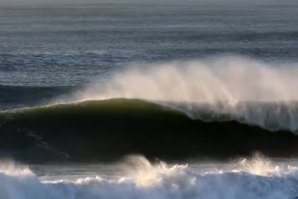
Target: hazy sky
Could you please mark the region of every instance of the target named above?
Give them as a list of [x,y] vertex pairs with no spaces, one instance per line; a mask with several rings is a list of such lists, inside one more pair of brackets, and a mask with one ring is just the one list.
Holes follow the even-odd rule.
[[177,4],[182,3],[207,4],[213,4],[232,3],[245,4],[249,3],[258,4],[274,4],[281,4],[279,5],[288,4],[298,4],[298,0],[0,0],[0,6],[3,5],[28,5],[33,4],[37,5],[42,4],[80,4],[101,3],[175,3]]

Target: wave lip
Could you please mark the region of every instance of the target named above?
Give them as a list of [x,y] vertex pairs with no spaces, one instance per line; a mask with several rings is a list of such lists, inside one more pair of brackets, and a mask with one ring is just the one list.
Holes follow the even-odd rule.
[[298,130],[298,101],[285,102],[281,101],[275,102],[266,102],[249,101],[245,102],[241,102],[231,105],[224,102],[216,102],[215,104],[179,103],[163,103],[167,106],[173,109],[178,110],[184,113],[194,120],[198,119],[200,120],[212,122],[213,121],[235,121],[249,125],[253,125],[261,127],[270,131],[282,131],[282,130],[291,132],[296,135]]
[[[67,102],[121,98],[132,99],[139,99],[156,102],[166,102],[161,105],[166,105],[170,103],[171,107],[183,112],[195,119],[204,119],[203,114],[208,115],[226,115],[232,119],[248,124],[261,126],[263,128],[276,131],[281,130],[292,131],[294,134],[298,129],[298,115],[297,110],[298,94],[297,83],[298,70],[296,62],[290,62],[286,63],[274,61],[267,61],[267,62],[246,57],[223,55],[225,56],[209,57],[204,59],[187,61],[176,61],[160,63],[142,64],[132,67],[128,70],[114,76],[107,82],[92,83],[84,88],[79,90],[72,95],[68,100],[64,99],[62,101]],[[183,106],[174,106],[180,103]]]
[[53,87],[48,86],[44,87],[30,86],[24,86],[4,85],[0,85],[0,111],[3,110],[9,110],[19,108],[28,107],[32,107],[40,105],[45,105],[51,102],[51,100],[49,99],[55,98],[58,96],[67,95],[67,93],[71,93],[72,92],[74,88],[72,87],[53,86]]

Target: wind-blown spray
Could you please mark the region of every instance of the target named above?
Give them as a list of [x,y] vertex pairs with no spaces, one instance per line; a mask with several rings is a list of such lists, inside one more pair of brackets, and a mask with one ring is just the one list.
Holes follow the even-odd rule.
[[74,101],[97,100],[115,98],[129,98],[153,101],[169,107],[177,109],[196,119],[211,120],[219,119],[234,120],[250,124],[258,125],[271,130],[289,130],[295,133],[298,129],[298,82],[297,78],[298,74],[298,63],[285,64],[277,63],[267,63],[249,58],[230,56],[221,57],[199,60],[179,62],[172,62],[134,66],[129,70],[115,76],[107,82],[93,83],[81,90],[75,93],[67,102]]

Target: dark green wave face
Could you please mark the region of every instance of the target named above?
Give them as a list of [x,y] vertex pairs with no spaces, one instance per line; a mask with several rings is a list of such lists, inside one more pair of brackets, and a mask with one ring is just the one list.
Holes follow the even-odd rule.
[[108,100],[83,102],[74,104],[57,105],[4,112],[0,114],[1,125],[0,130],[0,149],[2,156],[9,156],[24,161],[36,162],[47,161],[98,161],[113,160],[129,154],[142,154],[151,158],[176,159],[183,159],[192,157],[203,158],[229,158],[240,155],[246,155],[258,151],[270,156],[276,156],[280,157],[298,155],[298,138],[289,132],[270,132],[258,127],[241,124],[233,121],[219,122],[206,122],[191,119],[182,113],[151,103],[139,100],[114,99]]

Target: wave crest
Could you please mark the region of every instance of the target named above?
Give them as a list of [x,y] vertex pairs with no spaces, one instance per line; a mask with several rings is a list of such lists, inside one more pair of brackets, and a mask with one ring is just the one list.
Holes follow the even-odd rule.
[[[232,56],[222,56],[224,57],[211,58],[193,61],[160,63],[135,66],[131,69],[115,76],[106,82],[94,83],[77,92],[68,99],[58,100],[60,102],[67,102],[119,98],[140,99],[152,101],[177,109],[196,119],[205,119],[200,117],[204,113],[215,115],[226,115],[232,119],[250,124],[258,125],[271,130],[289,130],[293,132],[298,131],[298,110],[296,105],[292,106],[298,101],[298,82],[297,78],[298,74],[298,63],[285,64],[277,63],[267,63],[249,58]],[[176,106],[172,103],[185,104],[182,106]],[[199,104],[200,108],[196,108]]]

